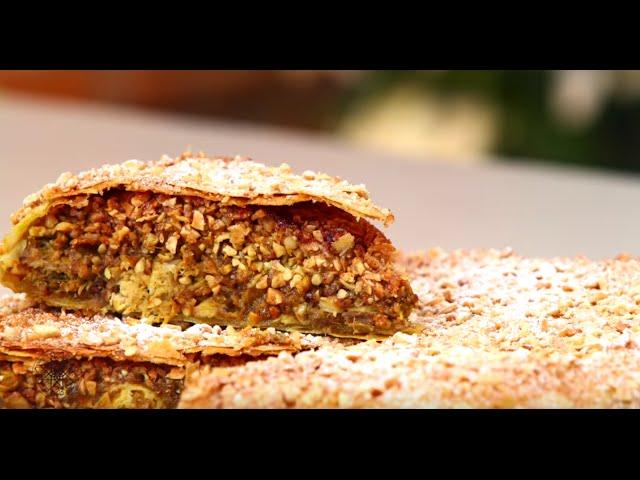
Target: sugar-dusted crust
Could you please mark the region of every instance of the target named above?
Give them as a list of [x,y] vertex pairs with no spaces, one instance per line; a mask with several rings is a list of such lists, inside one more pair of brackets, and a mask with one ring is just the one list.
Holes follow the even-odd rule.
[[640,258],[624,255],[598,263],[584,258],[535,259],[519,257],[508,250],[433,251],[409,256],[403,260],[421,303],[412,320],[424,330],[416,335],[398,334],[380,343],[370,342],[348,347],[331,346],[295,355],[284,353],[263,362],[251,362],[235,368],[214,368],[192,378],[183,394],[180,408],[224,407],[609,407],[640,407]]
[[330,343],[335,340],[317,336],[283,333],[273,330],[220,328],[202,324],[195,325],[183,331],[177,326],[153,326],[135,321],[122,320],[116,317],[97,315],[88,319],[79,315],[34,307],[23,295],[17,294],[0,299],[0,359],[17,360],[35,359],[44,361],[71,358],[107,357],[115,361],[124,360],[183,366],[194,360],[189,356],[194,353],[200,357],[215,355],[239,356],[244,355],[253,356],[270,355],[285,351],[294,352]]
[[250,362],[240,367],[205,369],[191,377],[181,397],[179,408],[578,408],[640,407],[640,382],[637,375],[640,364],[639,352],[598,353],[580,361],[568,353],[555,356],[520,350],[515,352],[489,351],[450,347],[436,354],[429,354],[431,343],[421,344],[418,337],[398,333],[395,338],[380,345],[363,345],[342,349],[323,349],[296,355],[286,354],[260,362]]
[[132,160],[116,165],[108,165],[75,175],[68,173],[62,174],[56,183],[47,185],[40,191],[26,198],[23,207],[11,217],[16,224],[38,206],[74,196],[86,194],[97,194],[112,188],[120,188],[131,191],[149,191],[173,195],[192,195],[237,205],[289,205],[306,201],[316,201],[335,206],[356,216],[384,221],[386,225],[394,220],[390,211],[373,204],[364,185],[353,185],[339,178],[308,171],[300,175],[293,174],[289,165],[283,164],[278,167],[269,167],[242,157],[207,157],[204,153],[196,154],[187,152],[174,159],[165,156],[159,161],[143,162]]

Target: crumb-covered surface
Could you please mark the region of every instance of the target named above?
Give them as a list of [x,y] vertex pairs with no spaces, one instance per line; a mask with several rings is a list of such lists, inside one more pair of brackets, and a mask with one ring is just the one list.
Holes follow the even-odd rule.
[[261,362],[250,362],[239,367],[207,369],[192,378],[182,395],[180,406],[184,408],[233,407],[481,407],[640,407],[640,261],[635,257],[624,255],[598,263],[584,258],[537,259],[520,257],[507,250],[433,251],[407,256],[403,261],[412,278],[412,287],[421,300],[412,320],[424,329],[419,335],[397,334],[383,342],[368,342],[346,347],[330,346],[294,355],[284,353]]

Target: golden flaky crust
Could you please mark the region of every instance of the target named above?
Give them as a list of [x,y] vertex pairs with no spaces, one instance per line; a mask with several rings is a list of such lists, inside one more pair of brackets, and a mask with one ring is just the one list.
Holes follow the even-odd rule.
[[196,155],[187,152],[174,159],[165,156],[159,161],[143,162],[132,160],[116,165],[108,165],[75,175],[68,173],[62,174],[56,183],[45,186],[41,191],[26,198],[22,208],[11,217],[15,223],[28,216],[29,212],[41,205],[49,204],[68,197],[89,194],[98,194],[109,189],[119,188],[131,191],[148,191],[172,195],[192,195],[236,205],[289,205],[306,201],[316,201],[335,206],[356,216],[384,221],[387,225],[394,220],[390,211],[373,204],[364,185],[353,185],[344,180],[321,173],[307,171],[300,175],[294,174],[288,165],[283,164],[278,167],[269,167],[242,157],[208,157],[201,153]]
[[273,329],[247,329],[239,330],[201,324],[195,325],[183,331],[177,325],[153,326],[135,321],[122,320],[116,317],[99,315],[89,318],[74,314],[37,308],[20,293],[0,299],[0,359],[18,360],[35,359],[44,361],[71,358],[107,357],[117,361],[123,360],[182,366],[191,362],[190,353],[202,357],[214,355],[238,356],[243,355],[253,356],[272,355],[284,351],[294,352],[327,344],[334,341],[324,337],[277,332]]
[[519,257],[508,250],[433,251],[409,256],[403,261],[412,278],[412,285],[421,302],[412,320],[424,330],[418,335],[397,334],[381,343],[369,342],[347,347],[331,346],[295,355],[284,353],[263,362],[251,362],[239,367],[210,369],[192,378],[183,394],[180,406],[184,408],[224,407],[640,407],[640,259],[625,255],[598,263],[584,258],[543,260]]

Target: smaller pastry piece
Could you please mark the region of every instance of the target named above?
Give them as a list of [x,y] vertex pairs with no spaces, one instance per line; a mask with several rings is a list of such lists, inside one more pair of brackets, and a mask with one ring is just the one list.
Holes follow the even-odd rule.
[[185,377],[200,365],[232,365],[244,363],[248,360],[285,351],[293,352],[337,341],[321,337],[277,332],[272,330],[220,328],[207,325],[197,325],[184,330],[172,325],[158,327],[108,316],[85,317],[37,308],[20,294],[0,299],[0,408],[172,408],[176,406]]

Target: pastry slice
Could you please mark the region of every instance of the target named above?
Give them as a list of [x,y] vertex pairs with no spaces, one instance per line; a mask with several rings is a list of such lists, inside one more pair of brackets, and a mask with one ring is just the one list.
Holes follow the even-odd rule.
[[22,295],[14,295],[0,300],[0,408],[171,408],[176,406],[186,376],[200,365],[234,365],[265,356],[313,348],[338,341],[330,338],[249,328],[243,330],[198,324],[184,330],[174,325],[155,326],[111,316],[88,317],[36,307]]
[[241,327],[250,326],[350,337],[384,336],[409,328],[408,317],[417,299],[406,277],[394,266],[395,247],[368,219],[390,223],[394,218],[389,211],[373,205],[364,187],[311,171],[297,176],[285,164],[274,169],[242,158],[210,158],[185,154],[178,158],[145,163],[132,161],[74,175],[64,174],[53,184],[26,199],[24,207],[13,216],[15,226],[0,248],[0,281],[7,287],[48,305],[90,314],[111,312],[155,322],[193,322]]

